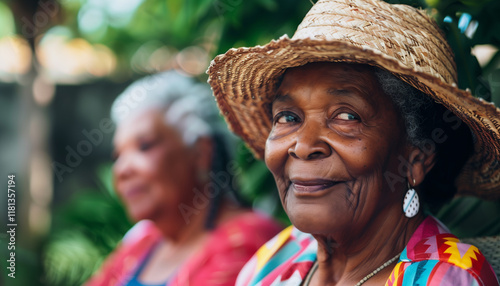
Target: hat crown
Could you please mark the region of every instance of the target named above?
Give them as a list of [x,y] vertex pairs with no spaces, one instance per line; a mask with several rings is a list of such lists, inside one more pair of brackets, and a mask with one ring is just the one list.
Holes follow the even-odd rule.
[[456,83],[457,77],[456,66],[453,59],[453,53],[442,32],[434,21],[425,12],[406,5],[392,5],[380,0],[319,0],[311,9],[305,17],[292,38],[293,40],[304,39],[310,39],[322,41],[341,41],[373,51],[394,59],[404,66],[419,72],[424,72],[440,79],[449,84]]
[[341,62],[353,64],[368,64],[387,70],[441,104],[466,124],[474,134],[474,152],[455,181],[459,194],[472,194],[485,198],[500,199],[500,109],[456,87],[456,70],[452,52],[443,34],[434,21],[423,11],[403,5],[393,5],[377,0],[319,0],[305,17],[292,39],[284,36],[265,45],[248,48],[231,49],[213,60],[208,71],[210,84],[219,107],[232,131],[241,136],[258,158],[264,158],[266,140],[272,127],[270,108],[283,74],[287,69],[315,62]]

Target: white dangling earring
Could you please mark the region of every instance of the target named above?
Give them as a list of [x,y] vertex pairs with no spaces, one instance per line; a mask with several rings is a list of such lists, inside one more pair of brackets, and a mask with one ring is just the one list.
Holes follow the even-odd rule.
[[[414,188],[410,186],[409,181],[408,183],[408,190],[406,193],[403,203],[403,213],[404,211],[406,217],[411,218],[415,216],[418,213],[420,205],[419,198],[417,193]],[[415,186],[415,181],[413,178],[413,183]]]

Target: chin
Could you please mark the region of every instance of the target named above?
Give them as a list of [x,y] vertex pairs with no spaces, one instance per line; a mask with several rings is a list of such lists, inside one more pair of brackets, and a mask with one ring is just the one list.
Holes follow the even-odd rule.
[[127,212],[129,219],[135,222],[142,221],[140,220],[152,219],[152,212],[147,208],[145,209],[141,208],[127,207]]
[[312,234],[325,232],[328,228],[327,226],[332,222],[330,217],[324,213],[320,213],[313,211],[308,207],[304,207],[299,210],[287,212],[291,222],[298,229],[303,232]]
[[347,231],[351,222],[350,218],[353,214],[347,210],[343,209],[341,210],[331,205],[311,204],[300,204],[292,208],[287,210],[288,217],[294,226],[299,230],[305,233],[324,235]]
[[315,234],[319,232],[318,227],[314,225],[310,223],[309,223],[305,220],[304,219],[296,220],[290,218],[290,220],[294,226],[295,227],[302,232],[311,234]]

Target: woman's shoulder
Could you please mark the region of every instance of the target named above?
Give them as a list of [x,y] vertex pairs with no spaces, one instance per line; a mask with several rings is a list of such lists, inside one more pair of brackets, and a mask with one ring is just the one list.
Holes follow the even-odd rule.
[[240,273],[236,285],[255,285],[260,282],[260,285],[279,285],[275,283],[285,283],[282,285],[294,285],[302,280],[312,266],[316,258],[317,244],[315,239],[310,234],[304,233],[292,226],[289,226],[263,245],[247,263]]
[[284,226],[265,214],[254,211],[246,211],[237,214],[223,222],[218,226],[212,234],[212,240],[218,241],[220,246],[224,246],[221,241],[226,240],[232,242],[225,246],[232,247],[244,246],[250,244],[254,245],[255,249],[259,247],[282,230]]
[[108,256],[99,270],[90,280],[86,282],[85,286],[102,285],[117,285],[121,283],[121,281],[133,273],[149,250],[160,240],[161,236],[159,231],[151,221],[140,221],[133,226],[125,235],[114,251]]
[[131,256],[140,257],[155,245],[161,238],[161,233],[156,227],[153,222],[147,220],[143,220],[138,222],[130,229],[126,233],[122,239],[112,253],[114,257],[121,259]]
[[441,223],[436,218],[428,217],[419,227],[410,240],[407,246],[400,257],[400,261],[391,274],[388,285],[418,285],[423,281],[427,282],[421,285],[439,285],[443,281],[460,281],[462,285],[499,285],[496,277],[490,265],[482,253],[476,246],[462,242],[454,235]]
[[399,262],[394,269],[389,278],[385,286],[408,285],[424,285],[428,286],[451,285],[450,283],[459,286],[492,286],[499,285],[496,277],[492,271],[470,271],[470,269],[465,269],[450,262],[437,260],[421,260],[423,261],[405,262]]
[[257,211],[248,210],[237,214],[227,221],[220,226],[225,227],[233,227],[237,225],[247,228],[260,228],[264,227],[269,228],[274,228],[276,231],[276,233],[280,231],[284,228],[282,224],[278,223],[275,219],[264,213]]
[[268,216],[259,213],[248,211],[235,213],[227,219],[220,222],[216,229],[211,232],[209,238],[205,243],[205,247],[184,266],[177,276],[177,278],[172,285],[234,285],[237,276],[243,266],[259,248],[263,244],[278,233],[284,227]]
[[154,223],[148,220],[141,220],[131,227],[125,234],[121,242],[122,244],[129,245],[138,243],[144,240],[154,240],[162,235],[161,234],[154,224]]

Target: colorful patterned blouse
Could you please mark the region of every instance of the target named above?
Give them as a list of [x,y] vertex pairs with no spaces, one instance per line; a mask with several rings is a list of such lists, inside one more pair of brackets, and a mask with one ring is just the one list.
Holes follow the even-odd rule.
[[[219,286],[233,286],[237,276],[242,267],[261,245],[278,233],[281,229],[280,225],[264,215],[253,212],[249,212],[235,217],[215,229],[211,234],[202,251],[190,258],[164,285],[175,286],[196,286],[200,285]],[[126,286],[131,281],[154,248],[162,238],[161,234],[151,221],[140,221],[126,235],[119,246],[105,262],[99,272],[87,282],[85,286]]]
[[[449,233],[450,231],[436,219],[429,216],[422,223],[413,234],[386,283],[386,286],[411,286],[415,285],[428,286],[448,285],[461,286],[477,285],[494,286],[499,284],[493,270],[480,251],[474,246],[459,242],[457,237]],[[288,227],[271,240],[261,247],[241,271],[236,283],[237,286],[283,286],[300,285],[316,260],[317,242],[310,234],[303,233],[292,227]]]

